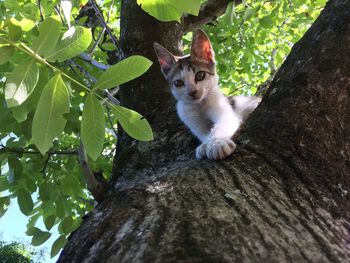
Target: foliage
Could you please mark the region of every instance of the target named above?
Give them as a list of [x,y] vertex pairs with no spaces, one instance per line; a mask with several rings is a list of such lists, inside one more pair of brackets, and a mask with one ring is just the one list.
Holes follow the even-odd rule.
[[[121,61],[104,72],[78,57],[82,52],[86,52],[90,58],[98,63],[106,63],[107,56],[103,50],[118,49],[100,39],[93,44],[91,30],[85,26],[84,19],[73,21],[79,14],[79,7],[85,1],[36,1],[32,0],[16,1],[0,1],[0,76],[0,102],[3,106],[0,115],[0,162],[1,166],[0,191],[5,191],[0,200],[0,211],[1,215],[5,212],[10,202],[16,199],[22,213],[28,216],[27,235],[32,236],[32,245],[37,246],[42,244],[50,238],[52,226],[57,225],[60,236],[52,245],[51,256],[57,254],[66,242],[66,237],[79,226],[83,216],[91,209],[93,203],[87,190],[84,175],[78,161],[77,150],[82,141],[89,157],[89,164],[93,170],[103,170],[106,178],[111,170],[111,161],[116,138],[114,132],[118,120],[126,132],[136,139],[148,141],[153,139],[151,128],[146,119],[134,111],[114,104],[115,102],[104,98],[104,92],[139,76],[146,72],[152,63],[146,58],[139,56],[133,56]],[[105,16],[115,17],[116,10],[113,1],[105,1],[101,10]],[[35,226],[38,219],[43,221],[46,229],[40,229]],[[107,22],[111,25],[117,22],[117,18],[112,18]],[[94,33],[102,35],[100,26]]]
[[[115,87],[143,74],[152,65],[148,59],[140,56],[132,56],[112,66],[106,66],[110,53],[118,54],[118,44],[110,29],[117,35],[119,31],[120,1],[106,0],[98,2],[105,21],[91,21],[79,12],[84,0],[41,1],[31,0],[0,0],[0,103],[2,107],[0,114],[0,193],[0,216],[4,214],[10,202],[16,199],[23,214],[28,215],[27,235],[32,236],[32,245],[40,245],[50,238],[53,227],[58,226],[59,235],[51,249],[51,256],[56,255],[65,244],[67,236],[78,227],[84,215],[94,206],[87,188],[83,172],[77,157],[77,150],[82,142],[89,157],[88,163],[93,171],[102,170],[105,178],[109,177],[116,140],[115,131],[117,122],[131,137],[146,141],[153,139],[150,125],[139,113],[116,104],[111,95]],[[235,94],[239,93],[254,94],[258,87],[271,79],[294,44],[311,24],[325,4],[325,0],[267,1],[247,0],[235,7],[232,2],[216,24],[205,26],[214,46],[222,88],[228,93]],[[136,0],[144,10],[162,21],[179,20],[184,12],[197,15],[202,1],[198,0],[183,1],[177,0]],[[185,49],[189,49],[191,32],[184,39]],[[35,224],[39,219],[43,221],[46,229],[38,229]],[[86,26],[93,27],[92,31]]]
[[288,54],[289,54],[293,44],[297,42],[318,16],[325,4],[327,0],[304,0],[288,1],[284,0],[272,1],[258,1],[246,0],[243,4],[235,6],[231,5],[227,8],[226,14],[220,18],[218,22],[214,27],[210,25],[206,26],[206,30],[213,41],[213,47],[216,52],[216,57],[218,64],[218,73],[220,77],[220,83],[227,94],[247,94],[251,95],[255,94],[259,87],[269,83]]
[[[40,258],[42,257],[42,253],[41,251],[37,251],[29,247],[17,242],[12,242],[8,243],[3,241],[0,241],[0,263],[25,263],[40,262]],[[35,261],[33,260],[36,259]]]

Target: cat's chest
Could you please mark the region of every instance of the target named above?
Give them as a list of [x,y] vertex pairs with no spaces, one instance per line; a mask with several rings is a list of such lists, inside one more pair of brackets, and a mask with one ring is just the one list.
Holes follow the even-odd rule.
[[182,105],[180,102],[177,106],[177,109],[179,117],[188,125],[192,123],[196,123],[200,122],[203,126],[207,126],[209,129],[213,124],[213,122],[211,117],[211,113],[208,109],[204,107],[200,107],[200,105],[190,106]]

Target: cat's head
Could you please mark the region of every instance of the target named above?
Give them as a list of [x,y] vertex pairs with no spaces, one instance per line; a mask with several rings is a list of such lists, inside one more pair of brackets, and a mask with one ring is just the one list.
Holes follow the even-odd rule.
[[190,56],[179,57],[172,54],[166,49],[158,43],[153,44],[161,67],[161,70],[168,82],[170,86],[172,93],[177,100],[195,104],[200,103],[207,96],[211,89],[215,88],[217,84],[218,78],[216,74],[215,67],[214,51],[213,50],[210,41],[203,31],[197,30],[193,37]]

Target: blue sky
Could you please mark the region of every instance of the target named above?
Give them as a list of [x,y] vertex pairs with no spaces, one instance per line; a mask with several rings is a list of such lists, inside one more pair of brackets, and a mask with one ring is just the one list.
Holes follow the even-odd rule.
[[[31,240],[31,237],[25,234],[28,218],[20,212],[17,202],[17,199],[12,199],[9,208],[3,217],[0,217],[0,239],[1,239],[7,242],[16,241],[21,243],[30,244]],[[57,228],[54,227],[51,231],[52,235],[49,240],[42,245],[38,247],[39,249],[45,247],[47,252],[46,255],[45,260],[41,261],[44,263],[50,263],[54,262],[58,259],[58,255],[52,259],[50,257],[50,253],[51,247],[54,241],[59,237],[58,233]],[[39,219],[36,226],[42,230],[46,230],[43,222]]]

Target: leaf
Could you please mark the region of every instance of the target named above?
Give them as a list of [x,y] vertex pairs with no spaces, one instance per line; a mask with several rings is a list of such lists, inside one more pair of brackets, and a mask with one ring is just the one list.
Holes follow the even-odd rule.
[[14,70],[9,76],[6,81],[5,90],[5,97],[8,107],[12,107],[20,105],[24,102],[33,91],[37,83],[39,76],[39,70],[37,65],[34,60],[27,60],[17,66]]
[[72,216],[68,216],[64,218],[61,223],[59,228],[61,229],[64,234],[68,234],[72,232],[71,231],[73,226],[73,220]]
[[42,244],[50,238],[51,235],[52,234],[46,231],[42,231],[39,229],[37,230],[40,230],[35,233],[34,234],[32,238],[31,245],[36,246],[38,246]]
[[18,121],[16,122],[22,122],[26,120],[27,118],[28,113],[34,110],[37,106],[43,89],[46,85],[48,83],[49,77],[49,72],[47,67],[41,67],[40,69],[39,78],[37,84],[35,88],[26,101],[25,101],[20,105],[12,108],[12,113],[13,117]]
[[266,16],[259,19],[259,21],[260,25],[265,28],[270,28],[272,27],[274,23],[271,17],[270,16]]
[[0,65],[4,64],[5,63],[10,59],[14,52],[15,51],[13,47],[11,46],[2,46],[4,47],[0,47]]
[[95,84],[93,90],[100,89],[106,89],[114,87],[129,81],[138,77],[145,73],[153,63],[150,60],[144,57],[138,55],[134,55],[127,58],[112,66],[106,71],[104,72]]
[[8,207],[10,204],[10,197],[8,196],[4,196],[6,197],[0,197],[0,217],[2,217],[5,213],[7,211]]
[[4,191],[8,189],[9,189],[10,185],[8,179],[5,177],[0,177],[0,192]]
[[60,32],[62,24],[61,19],[57,16],[52,16],[47,18],[40,24],[39,29],[39,35],[33,42],[33,48],[32,46],[33,51],[44,57],[51,53],[52,51],[55,47],[57,43],[60,36]]
[[86,50],[91,43],[92,37],[90,29],[79,26],[75,27],[71,27],[68,31],[66,31],[63,35],[59,42],[55,48],[47,57],[48,60],[61,62],[71,58],[78,55],[82,52]]
[[41,231],[39,228],[32,226],[33,227],[28,227],[26,233],[25,231],[26,235],[31,236],[32,236]]
[[89,94],[86,98],[82,115],[81,128],[81,137],[82,141],[87,153],[94,161],[98,158],[102,151],[104,142],[105,126],[104,113],[102,105],[99,101],[93,94]]
[[61,235],[60,237],[56,239],[52,246],[50,255],[51,257],[52,258],[56,256],[62,248],[66,245],[67,241],[66,237],[64,236],[66,235]]
[[59,195],[56,200],[55,202],[56,206],[56,213],[57,217],[61,218],[60,219],[64,218],[64,217],[66,213],[65,208],[64,201],[62,197],[62,196]]
[[29,216],[33,209],[33,201],[29,192],[23,189],[19,189],[17,193],[17,198],[18,204],[20,209],[23,214]]
[[43,201],[49,201],[51,197],[51,193],[50,192],[51,188],[49,184],[45,180],[43,183],[39,185],[39,196],[42,202]]
[[47,230],[49,230],[53,227],[55,223],[56,217],[55,215],[51,215],[47,217],[44,221],[45,226]]
[[13,11],[18,11],[20,10],[20,6],[18,2],[19,1],[9,0],[5,0],[4,3],[5,7],[10,10]]
[[21,37],[22,33],[22,29],[20,23],[15,18],[11,18],[7,20],[6,23],[9,29],[9,39],[13,41],[18,41]]
[[246,21],[250,19],[256,12],[256,9],[249,7],[247,7],[244,13],[244,21]]
[[179,21],[183,13],[188,13],[192,14],[196,16],[198,15],[201,2],[200,0],[189,0],[185,1],[181,0],[137,0],[137,2],[141,7],[145,11],[156,18],[161,21],[172,21],[174,20]]
[[65,84],[62,79],[60,74],[56,74],[55,76],[51,78],[43,90],[42,94],[39,100],[37,108],[34,115],[32,127],[32,136],[34,143],[43,155],[51,148],[53,139],[58,136],[63,132],[66,122],[66,121],[63,117],[64,114],[69,112],[69,96],[67,88]]
[[125,132],[129,134],[131,137],[141,141],[148,141],[153,140],[153,135],[152,130],[147,120],[144,118],[138,113],[130,109],[128,109],[124,107],[116,105],[114,105],[111,108],[115,116]]
[[233,23],[233,19],[235,16],[235,7],[233,2],[229,2],[226,9],[224,17],[224,20],[226,24],[231,25]]
[[26,18],[22,18],[20,22],[19,23],[21,27],[22,30],[26,32],[31,30],[35,25],[34,21],[31,20]]

